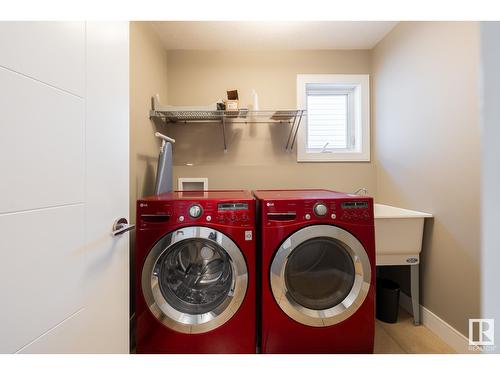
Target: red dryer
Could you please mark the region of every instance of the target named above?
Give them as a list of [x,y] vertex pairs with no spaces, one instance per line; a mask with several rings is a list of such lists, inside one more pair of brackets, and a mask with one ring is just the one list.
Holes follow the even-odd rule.
[[374,308],[375,256],[373,201],[371,197],[357,196],[324,190],[259,190],[254,192],[260,207],[262,261],[261,332],[260,344],[262,353],[373,353],[375,316]]
[[255,249],[255,200],[248,191],[202,191],[198,192],[175,192],[142,199],[137,201],[137,228],[135,258],[136,280],[136,353],[255,353],[256,344]]

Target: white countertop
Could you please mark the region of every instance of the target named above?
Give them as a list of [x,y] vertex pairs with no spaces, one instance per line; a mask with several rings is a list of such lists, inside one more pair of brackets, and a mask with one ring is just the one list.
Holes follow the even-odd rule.
[[392,206],[388,205],[375,203],[374,206],[374,215],[375,219],[393,219],[416,218],[429,218],[434,216],[429,213],[411,210]]

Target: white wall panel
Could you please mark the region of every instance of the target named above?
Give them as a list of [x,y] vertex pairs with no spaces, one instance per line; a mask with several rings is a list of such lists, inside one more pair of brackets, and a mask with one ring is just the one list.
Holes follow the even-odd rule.
[[1,179],[0,192],[0,213],[10,212],[82,202],[84,198],[84,167],[85,135],[84,130],[85,122],[85,104],[83,99],[46,85],[3,68],[0,68],[0,110],[1,114],[0,129],[0,149],[2,153],[0,160]]
[[0,22],[0,65],[59,88],[80,96],[84,96],[85,84],[85,24],[81,22]]
[[58,353],[62,354],[83,353],[89,353],[94,346],[93,343],[85,340],[85,332],[89,324],[85,320],[85,308],[78,311],[53,328],[24,347],[17,352],[23,354],[49,354]]
[[0,352],[15,352],[63,321],[83,306],[83,284],[86,276],[84,238],[83,230],[84,224],[84,206],[79,204],[71,206],[0,215],[0,226],[1,230],[0,241],[0,300],[3,304],[0,313]]

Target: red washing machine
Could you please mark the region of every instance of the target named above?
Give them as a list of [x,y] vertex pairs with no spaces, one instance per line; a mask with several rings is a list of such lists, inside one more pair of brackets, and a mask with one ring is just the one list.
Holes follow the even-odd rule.
[[373,202],[372,198],[322,190],[259,190],[254,192],[260,207],[260,216],[262,256],[261,336],[260,340],[261,352],[267,353],[373,353],[375,316],[374,308],[375,264],[375,250]]
[[136,353],[255,353],[256,348],[255,245],[255,201],[251,193],[243,191],[202,191],[198,192],[175,192],[142,199],[137,202],[136,267]]

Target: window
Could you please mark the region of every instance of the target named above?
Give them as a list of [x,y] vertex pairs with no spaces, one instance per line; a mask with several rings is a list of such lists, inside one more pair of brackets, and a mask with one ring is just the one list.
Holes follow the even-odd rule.
[[298,132],[297,145],[297,160],[305,162],[344,161],[370,161],[369,79],[369,75],[303,74],[299,74],[297,78],[297,96],[298,108],[307,110],[306,116],[303,123]]

